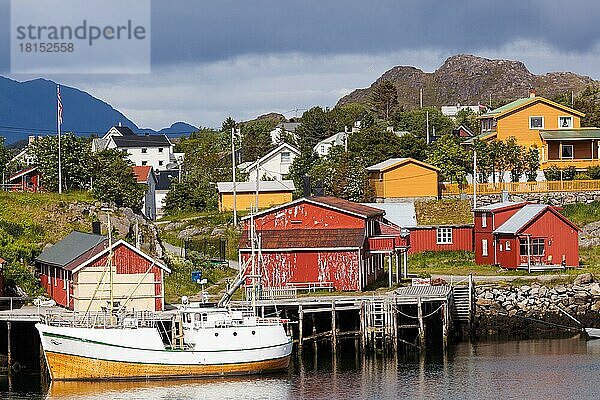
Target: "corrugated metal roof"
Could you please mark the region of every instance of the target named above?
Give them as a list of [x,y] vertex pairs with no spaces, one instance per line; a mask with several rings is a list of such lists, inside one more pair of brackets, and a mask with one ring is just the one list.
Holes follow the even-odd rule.
[[501,234],[515,234],[519,232],[522,228],[543,211],[550,206],[543,204],[527,204],[513,215],[503,224],[494,231],[494,233]]
[[131,135],[123,136],[113,136],[112,139],[117,147],[121,148],[136,147],[168,147],[172,145],[166,135],[162,134],[163,135],[139,135],[129,136]]
[[[299,249],[322,248],[358,248],[363,246],[365,238],[364,233],[364,229],[357,228],[355,229],[301,229],[279,230],[269,230],[257,231],[261,239],[261,247],[263,250],[272,249]],[[248,231],[244,229],[240,242],[240,248],[246,249],[250,248],[250,244],[248,236]]]
[[492,211],[503,208],[519,204],[523,204],[525,202],[514,202],[509,201],[505,202],[502,202],[491,204],[484,206],[477,207],[474,211]]
[[414,203],[362,203],[368,206],[376,208],[385,211],[385,218],[396,225],[402,227],[409,228],[417,226],[417,221]]
[[307,200],[318,203],[323,204],[335,208],[339,210],[348,212],[353,214],[357,214],[366,217],[373,217],[385,214],[381,209],[372,207],[359,203],[354,202],[339,198],[330,196],[314,196],[307,199]]
[[539,132],[542,139],[547,141],[550,140],[583,140],[600,139],[600,128],[582,128],[580,129],[570,129],[550,130],[546,130]]
[[520,106],[532,100],[534,98],[526,97],[524,98],[520,98],[502,106],[482,114],[480,118],[492,117]]
[[386,169],[391,167],[401,162],[408,160],[408,158],[391,158],[389,159],[384,161],[368,167],[367,168],[368,171],[378,171]]
[[[295,188],[293,180],[285,180],[283,181],[258,181],[259,192],[293,192]],[[251,182],[236,182],[236,192],[240,193],[245,192],[256,192],[257,181]],[[233,182],[217,182],[217,188],[219,193],[233,193]]]
[[102,251],[107,238],[104,236],[74,231],[52,246],[44,250],[35,260],[41,263],[57,266],[64,267],[87,253],[94,253],[93,249],[100,247]]

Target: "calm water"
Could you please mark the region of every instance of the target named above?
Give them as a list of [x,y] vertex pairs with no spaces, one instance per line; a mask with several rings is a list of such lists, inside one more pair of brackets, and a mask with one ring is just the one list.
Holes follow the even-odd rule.
[[289,373],[257,378],[130,383],[54,383],[48,388],[41,390],[37,376],[26,376],[13,380],[10,392],[6,378],[0,378],[0,400],[70,399],[85,400],[134,399],[152,400],[159,399],[362,399],[537,399],[600,399],[600,341],[588,342],[578,339],[556,339],[551,340],[492,342],[473,344],[464,343],[453,346],[446,356],[415,356],[396,358],[371,357],[364,359],[355,356],[351,350],[339,352],[336,359],[326,352],[315,357],[312,351],[305,351],[301,360],[296,358]]

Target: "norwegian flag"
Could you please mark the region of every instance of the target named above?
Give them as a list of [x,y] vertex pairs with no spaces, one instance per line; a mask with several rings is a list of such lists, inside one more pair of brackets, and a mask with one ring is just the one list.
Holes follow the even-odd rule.
[[63,119],[63,108],[61,96],[60,91],[60,87],[61,86],[57,85],[57,97],[58,117],[58,121],[60,125],[62,125]]

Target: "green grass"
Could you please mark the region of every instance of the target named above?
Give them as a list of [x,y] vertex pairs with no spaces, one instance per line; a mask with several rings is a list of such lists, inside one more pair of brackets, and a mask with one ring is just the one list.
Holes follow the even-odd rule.
[[596,201],[590,203],[577,203],[565,205],[561,213],[578,226],[582,227],[587,224],[593,222],[600,221],[600,202]]
[[440,274],[441,275],[467,275],[471,273],[478,275],[494,275],[498,274],[498,268],[487,265],[477,265],[474,261],[474,253],[467,251],[427,251],[425,252],[409,255],[408,262],[409,273],[424,275]]

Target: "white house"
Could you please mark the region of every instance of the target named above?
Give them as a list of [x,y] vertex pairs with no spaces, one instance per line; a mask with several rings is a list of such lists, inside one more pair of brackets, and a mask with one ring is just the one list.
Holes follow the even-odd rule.
[[339,132],[319,142],[315,145],[314,150],[319,156],[326,156],[329,152],[332,147],[337,146],[345,146],[349,133],[347,132]]
[[302,123],[290,122],[280,122],[270,133],[271,139],[273,144],[279,144],[285,140],[285,137],[283,137],[283,132],[291,136],[296,139],[295,131]]
[[93,139],[92,144],[92,151],[96,152],[108,149],[117,149],[126,151],[130,160],[137,166],[152,166],[156,171],[177,168],[178,163],[182,162],[183,158],[182,154],[174,153],[174,146],[166,135],[136,135],[130,128],[120,125],[112,127],[102,138]]
[[257,181],[257,168],[258,170],[258,180],[272,180],[281,181],[287,179],[289,172],[289,168],[295,157],[300,154],[300,150],[293,146],[286,143],[282,143],[277,147],[255,162],[241,164],[239,169],[248,174],[250,181]]
[[458,105],[446,106],[441,106],[441,111],[443,115],[455,120],[459,111],[467,109],[473,112],[478,115],[483,112],[487,111],[487,107],[481,104],[475,105],[464,105],[456,104]]

